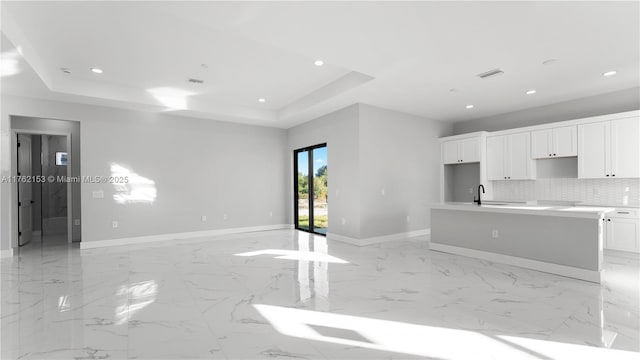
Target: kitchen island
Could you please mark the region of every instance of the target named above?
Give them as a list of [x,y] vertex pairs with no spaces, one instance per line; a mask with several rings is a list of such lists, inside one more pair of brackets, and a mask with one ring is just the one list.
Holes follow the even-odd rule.
[[536,270],[599,283],[601,278],[601,269],[603,249],[603,222],[606,214],[615,208],[553,205],[501,204],[484,204],[480,206],[467,203],[441,203],[432,205],[431,214],[431,239],[430,248],[434,250],[519,266]]

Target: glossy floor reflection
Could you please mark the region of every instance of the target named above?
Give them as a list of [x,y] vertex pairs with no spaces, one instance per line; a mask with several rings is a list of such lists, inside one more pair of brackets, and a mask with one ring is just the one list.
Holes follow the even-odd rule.
[[[483,341],[508,344],[493,358],[532,358],[548,358],[546,350],[571,345],[566,357],[616,358],[639,354],[606,350],[639,351],[639,300],[640,269],[638,257],[605,255],[605,282],[600,285],[539,272],[452,255],[429,251],[427,242],[419,238],[360,248],[292,230],[285,230],[223,236],[217,238],[84,250],[64,245],[28,249],[12,259],[2,259],[1,329],[1,359],[86,359],[281,358],[334,359],[440,358],[459,359],[462,354],[473,354],[473,358],[485,358],[490,355]],[[297,322],[301,330],[287,335],[287,323]],[[478,344],[470,344],[468,339],[480,339]]]

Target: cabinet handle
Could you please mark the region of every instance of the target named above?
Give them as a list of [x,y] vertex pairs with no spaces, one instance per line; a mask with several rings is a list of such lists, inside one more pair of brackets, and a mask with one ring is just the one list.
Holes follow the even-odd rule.
[[549,156],[552,156],[552,154],[549,154]]
[[605,175],[608,177],[611,175],[607,174]]
[[611,220],[612,219],[608,219],[606,220],[610,222]]
[[554,153],[553,156],[556,156],[556,153]]
[[612,174],[612,176],[615,176],[615,174]]
[[618,211],[617,213],[620,214],[629,214],[629,212]]

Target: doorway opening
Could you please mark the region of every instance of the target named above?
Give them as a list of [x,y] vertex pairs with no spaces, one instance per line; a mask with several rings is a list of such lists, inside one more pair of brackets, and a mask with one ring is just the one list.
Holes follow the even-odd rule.
[[23,247],[66,245],[72,241],[71,231],[70,210],[71,199],[70,183],[70,135],[53,135],[17,132],[16,137],[16,177],[17,204],[18,246],[22,251]]
[[328,190],[327,145],[325,143],[294,150],[294,224],[296,229],[322,235],[326,235],[328,228]]

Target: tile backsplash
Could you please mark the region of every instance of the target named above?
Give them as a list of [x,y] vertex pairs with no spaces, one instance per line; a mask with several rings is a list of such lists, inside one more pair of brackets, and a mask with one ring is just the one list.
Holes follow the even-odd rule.
[[545,179],[518,181],[493,181],[494,199],[506,201],[550,200],[563,201],[579,201],[598,204],[615,205],[636,205],[640,203],[640,179],[587,179],[565,178],[555,178],[551,179]]

